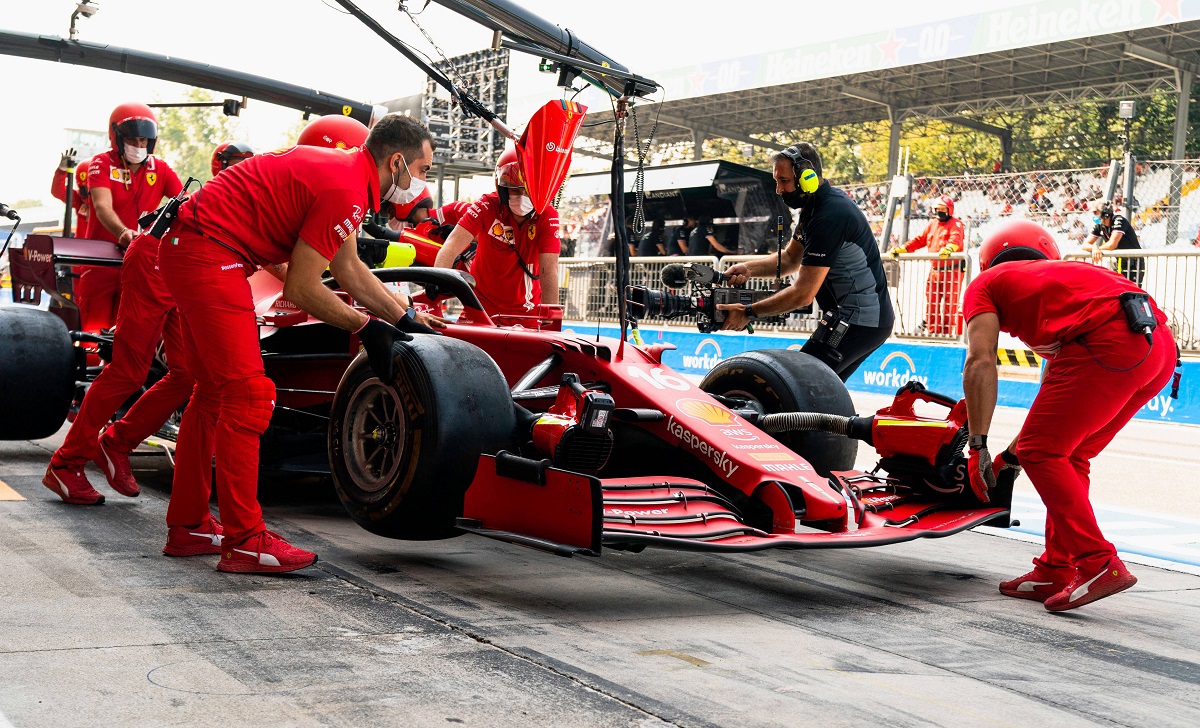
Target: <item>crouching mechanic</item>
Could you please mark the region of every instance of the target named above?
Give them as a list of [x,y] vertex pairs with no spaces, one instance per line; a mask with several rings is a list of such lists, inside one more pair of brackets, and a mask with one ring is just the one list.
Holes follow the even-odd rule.
[[463,214],[436,257],[435,267],[451,268],[473,241],[478,241],[475,257],[471,262],[470,273],[475,278],[478,297],[488,315],[530,315],[538,304],[558,304],[558,261],[560,249],[558,212],[551,206],[541,215],[535,213],[532,201],[526,193],[515,148],[509,148],[498,159],[495,175],[496,191],[485,194]]
[[[802,142],[772,156],[777,192],[788,206],[802,211],[791,241],[781,254],[782,274],[798,273],[796,281],[786,289],[754,305],[723,304],[718,307],[727,312],[724,329],[741,330],[758,317],[784,314],[816,301],[825,315],[801,350],[825,362],[844,381],[890,336],[895,319],[878,248],[865,215],[846,194],[822,179],[822,164],[815,146]],[[725,272],[733,285],[741,285],[750,277],[775,277],[778,258],[770,255],[729,267]]]
[[[1067,611],[1128,588],[1136,582],[1099,528],[1088,497],[1090,464],[1140,408],[1163,389],[1172,376],[1177,351],[1163,312],[1129,280],[1107,269],[1080,262],[1063,262],[1051,234],[1029,220],[1009,222],[989,235],[980,248],[980,274],[965,291],[968,348],[963,378],[970,425],[969,479],[976,495],[986,502],[999,470],[1023,467],[1047,508],[1045,552],[1034,560],[1034,570],[1000,585],[1001,594],[1043,602],[1047,611]],[[997,343],[1000,330],[1015,336],[1048,360],[1042,383],[1013,447],[991,460],[987,438],[997,398]],[[1132,331],[1119,297],[1131,291],[1144,295],[1143,310],[1152,315],[1158,326],[1150,336]]]
[[959,311],[959,300],[965,269],[965,260],[949,260],[950,256],[964,249],[965,228],[962,222],[954,216],[954,201],[949,195],[942,195],[934,201],[936,221],[932,221],[921,233],[903,245],[890,249],[888,254],[894,257],[924,248],[940,257],[932,263],[926,286],[926,318],[928,333],[938,335],[958,335],[962,333],[962,321]]
[[[185,340],[197,386],[182,421],[178,439],[175,476],[167,517],[171,529],[209,521],[208,499],[212,463],[206,453],[215,446],[217,495],[224,534],[217,569],[228,572],[267,573],[294,571],[316,562],[316,555],[293,546],[265,527],[257,493],[260,436],[268,426],[275,400],[275,385],[265,377],[251,290],[246,277],[257,268],[289,263],[284,296],[316,318],[359,335],[376,373],[386,382],[394,378],[393,343],[443,323],[411,308],[373,276],[357,256],[355,231],[368,211],[378,210],[381,199],[400,205],[415,198],[432,163],[433,140],[428,130],[408,117],[390,114],[374,126],[363,148],[333,149],[303,146],[258,155],[224,171],[184,203],[158,257],[162,275],[182,315]],[[320,279],[327,266],[345,291],[381,318],[371,318],[342,302]]]

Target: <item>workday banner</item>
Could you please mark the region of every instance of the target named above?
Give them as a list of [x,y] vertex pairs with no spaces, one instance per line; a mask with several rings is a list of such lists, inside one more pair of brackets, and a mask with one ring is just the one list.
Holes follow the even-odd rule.
[[[866,360],[846,383],[849,390],[890,395],[910,380],[918,380],[930,390],[956,398],[963,397],[962,372],[966,351],[963,345],[901,341],[893,340],[883,345]],[[677,349],[663,353],[662,362],[674,370],[687,375],[703,376],[724,359],[749,351],[768,349],[800,349],[807,338],[772,334],[751,335],[741,332],[703,334],[685,329],[642,327],[641,334],[646,345],[672,343]],[[1167,388],[1144,406],[1135,417],[1142,419],[1180,423],[1200,424],[1200,361],[1187,361],[1185,365],[1178,399],[1172,399]],[[1039,384],[1035,381],[1005,379],[999,381],[998,405],[1028,408],[1036,395]],[[564,328],[594,335],[597,330],[596,324],[564,322]],[[619,338],[619,328],[603,324],[599,328],[600,336]]]

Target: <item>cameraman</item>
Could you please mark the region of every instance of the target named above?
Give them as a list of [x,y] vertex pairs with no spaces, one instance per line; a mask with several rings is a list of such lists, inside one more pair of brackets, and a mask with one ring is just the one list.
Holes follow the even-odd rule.
[[[793,285],[752,306],[737,304],[721,304],[720,309],[728,311],[724,329],[741,330],[756,318],[784,314],[816,301],[824,313],[821,322],[801,350],[825,362],[844,382],[891,334],[894,318],[877,244],[864,214],[844,192],[824,181],[820,157],[813,144],[801,143],[772,155],[777,192],[789,207],[801,210],[794,236],[781,255],[781,275],[799,273]],[[734,286],[744,284],[748,278],[774,276],[777,264],[776,256],[768,256],[732,266],[724,272]]]

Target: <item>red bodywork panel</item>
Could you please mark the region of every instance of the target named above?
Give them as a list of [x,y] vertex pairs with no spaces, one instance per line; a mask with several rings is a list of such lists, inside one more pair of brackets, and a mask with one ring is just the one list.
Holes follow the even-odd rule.
[[516,148],[520,168],[524,178],[526,191],[539,215],[544,213],[558,193],[570,167],[574,141],[586,115],[587,108],[572,101],[562,100],[549,102],[539,109],[529,121]]

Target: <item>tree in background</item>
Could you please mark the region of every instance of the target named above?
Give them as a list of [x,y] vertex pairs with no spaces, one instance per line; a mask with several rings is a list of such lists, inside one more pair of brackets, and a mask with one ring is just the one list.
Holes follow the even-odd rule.
[[[219,107],[162,108],[157,110],[159,117],[159,137],[155,152],[169,163],[183,182],[190,176],[206,182],[211,176],[211,156],[216,146],[225,140],[240,138],[240,125],[237,118],[225,116]],[[207,89],[191,88],[182,95],[185,102],[213,102],[217,100]]]

